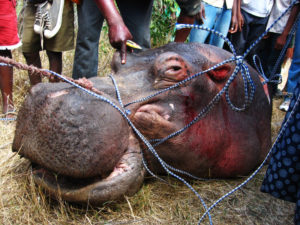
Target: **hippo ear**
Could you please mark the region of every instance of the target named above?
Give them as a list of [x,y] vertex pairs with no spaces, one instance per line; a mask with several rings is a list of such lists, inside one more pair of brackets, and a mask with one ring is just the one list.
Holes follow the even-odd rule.
[[165,52],[157,57],[155,60],[153,67],[153,72],[155,76],[155,87],[158,88],[162,88],[164,87],[173,85],[175,83],[183,80],[191,75],[192,67],[192,66],[185,61],[181,56],[176,53],[172,52]]
[[226,64],[225,64],[221,66],[220,66],[213,70],[211,70],[207,73],[212,80],[216,82],[221,82],[226,81],[229,76],[231,75],[231,71],[232,69],[230,65]]

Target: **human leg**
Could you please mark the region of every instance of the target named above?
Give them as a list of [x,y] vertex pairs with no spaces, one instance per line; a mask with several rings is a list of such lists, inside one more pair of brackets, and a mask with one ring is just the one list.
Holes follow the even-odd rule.
[[[202,4],[204,5],[205,11],[205,19],[203,19],[203,23],[202,25],[203,27],[212,28],[214,27],[215,21],[216,16],[218,8],[204,2]],[[200,29],[192,29],[190,33],[190,37],[189,41],[192,42],[205,43],[205,42],[210,34],[210,32]],[[195,23],[196,25],[200,25],[196,22]]]
[[[220,8],[220,12],[217,17],[215,23],[214,29],[222,34],[226,37],[228,32],[231,21],[231,17],[232,11],[231,9],[227,9],[225,5],[221,10]],[[211,34],[211,36],[209,44],[222,48],[223,48],[224,43],[224,39],[215,34]]]
[[242,55],[245,51],[246,50],[247,38],[250,31],[250,29],[251,15],[246,12],[243,10],[241,10],[244,20],[244,24],[242,28],[242,30],[230,35],[230,40],[232,43],[234,47],[237,54],[238,55]]
[[153,0],[147,0],[143,1],[137,0],[118,0],[117,2],[120,12],[125,24],[126,25],[133,36],[133,41],[135,42],[144,48],[150,48],[150,26],[153,4]]
[[[40,36],[34,32],[33,27],[34,27],[36,7],[35,5],[28,2],[26,2],[26,7],[24,13],[23,27],[22,40],[22,48],[23,54],[28,65],[32,65],[36,67],[41,68],[41,62],[39,52],[41,49]],[[42,80],[40,75],[31,71],[28,71],[28,73],[31,85],[34,85],[41,82]]]
[[[276,82],[270,82],[269,85],[269,89],[271,93],[271,96],[275,96],[277,93],[277,87],[278,85],[276,81],[278,78],[276,75],[280,74],[281,68],[284,58],[282,58],[279,62],[278,60],[281,53],[281,50],[279,50],[275,49],[275,45],[278,38],[280,34],[269,32],[268,36],[260,41],[259,46],[256,53],[257,53],[260,59],[262,66],[262,67],[267,78]],[[277,67],[275,71],[275,66],[277,62],[278,61]]]
[[73,69],[73,73],[72,78],[77,79],[84,77],[90,78],[91,77],[97,76],[98,64],[98,49],[100,34],[104,18],[101,14],[94,0],[84,0],[81,4],[77,6],[78,14],[78,31],[75,52]]
[[[268,17],[260,18],[262,17],[251,16],[251,21],[249,24],[250,28],[249,33],[247,39],[246,48],[245,50],[249,48],[261,35],[265,32],[267,23],[268,21]],[[251,50],[246,57],[246,58],[248,62],[251,66],[254,66],[253,60],[253,56],[258,54],[258,53],[260,46],[259,44],[254,45]]]
[[[298,21],[297,28],[297,29],[295,37],[295,42],[292,61],[291,65],[289,69],[288,75],[288,79],[286,85],[286,92],[287,90],[288,94],[292,94],[297,86],[297,83],[299,83],[300,71],[300,24]],[[279,107],[279,109],[287,112],[290,104],[290,99],[291,99],[290,95],[289,95],[285,97],[284,101]]]
[[[25,58],[26,62],[28,65],[32,65],[36,67],[41,68],[41,62],[38,50],[37,52],[31,52],[29,53],[23,52],[23,54]],[[28,75],[29,75],[30,82],[32,86],[36,84],[41,82],[42,80],[40,74],[30,71],[28,71]]]
[[[62,52],[57,52],[47,51],[46,50],[49,61],[50,70],[55,72],[59,74],[63,73],[62,72]],[[50,82],[59,82],[59,78],[55,76],[51,76],[49,79]]]
[[286,88],[288,93],[293,93],[298,81],[299,81],[300,75],[300,23],[298,22],[296,34],[295,39],[294,52],[291,65],[289,71],[288,77],[287,84]]
[[[286,92],[287,90],[288,94],[292,94],[294,91],[299,81],[300,73],[300,24],[298,21],[297,28],[295,39],[294,52],[291,65],[289,69],[288,78],[286,86]],[[291,97],[289,95],[285,97],[284,101],[279,107],[279,109],[284,111],[288,111],[289,106]]]
[[[2,106],[2,111],[4,114],[8,112],[13,111],[14,109],[12,90],[13,86],[13,68],[9,66],[0,66],[0,85],[2,97],[2,102],[3,108]],[[0,56],[12,58],[11,51],[9,50],[0,50]]]

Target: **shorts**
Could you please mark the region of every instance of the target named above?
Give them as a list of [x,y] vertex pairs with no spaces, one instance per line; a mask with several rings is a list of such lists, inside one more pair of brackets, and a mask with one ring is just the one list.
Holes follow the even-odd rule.
[[63,14],[62,19],[62,24],[60,29],[54,37],[50,39],[43,37],[43,48],[41,45],[41,41],[40,34],[36,34],[33,29],[34,24],[35,20],[36,6],[33,4],[27,2],[25,7],[23,24],[22,43],[23,43],[22,47],[22,51],[25,53],[36,52],[42,50],[47,50],[55,52],[60,52],[74,49],[74,13],[73,4],[70,0],[66,0],[64,6]]

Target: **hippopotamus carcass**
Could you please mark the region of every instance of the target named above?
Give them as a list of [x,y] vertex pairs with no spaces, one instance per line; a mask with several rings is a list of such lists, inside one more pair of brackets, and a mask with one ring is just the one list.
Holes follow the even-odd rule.
[[[19,111],[12,149],[31,161],[34,180],[53,196],[59,196],[67,201],[79,203],[99,204],[111,200],[119,199],[126,195],[132,195],[140,189],[145,173],[142,158],[141,149],[148,168],[155,174],[164,174],[165,170],[136,134],[122,114],[110,104],[95,97],[67,83],[41,83],[32,88]],[[222,89],[235,69],[235,62],[226,63],[175,88],[150,98],[131,104],[126,104],[145,97],[171,86],[195,74],[232,57],[231,53],[210,45],[190,43],[186,44],[171,43],[164,46],[139,53],[127,54],[127,63],[122,66],[118,52],[114,55],[111,66],[123,103],[126,107],[129,119],[147,140],[161,139],[181,129],[192,121]],[[205,178],[226,178],[249,174],[265,158],[271,143],[270,123],[271,119],[271,106],[258,74],[253,68],[248,67],[256,89],[252,103],[242,112],[234,111],[226,101],[224,93],[208,114],[185,130],[155,147],[159,157],[172,167],[185,171],[195,176]],[[100,91],[101,95],[120,107],[112,80],[108,77],[96,77],[88,80]],[[229,95],[232,103],[238,107],[243,105],[245,97],[243,79],[239,74],[229,86]]]

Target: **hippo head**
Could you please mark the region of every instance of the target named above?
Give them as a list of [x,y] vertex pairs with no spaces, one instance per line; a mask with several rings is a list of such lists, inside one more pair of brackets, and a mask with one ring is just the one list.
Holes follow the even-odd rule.
[[[232,57],[230,53],[212,46],[200,44],[178,44],[172,43],[165,46],[136,54],[129,54],[125,65],[120,64],[120,55],[115,54],[112,63],[113,76],[122,101],[118,101],[116,89],[110,77],[97,77],[89,80],[100,93],[100,99],[66,83],[51,84],[45,83],[34,86],[31,90],[19,112],[13,150],[32,161],[32,173],[36,182],[47,190],[53,196],[59,196],[68,201],[82,203],[100,204],[106,201],[118,199],[125,195],[131,195],[137,192],[142,184],[145,172],[141,151],[148,168],[156,174],[166,173],[158,159],[148,149],[140,137],[144,137],[154,144],[166,137],[173,136],[155,147],[156,152],[166,164],[200,177],[215,177],[222,178],[246,175],[262,161],[270,146],[270,122],[271,108],[256,71],[250,68],[250,73],[256,89],[253,100],[249,107],[242,112],[233,111],[223,95],[213,106],[211,110],[186,129],[181,130],[205,110],[207,106],[225,85],[235,68],[234,62],[220,66],[184,83],[180,82],[199,72],[204,71],[221,62]],[[242,76],[237,76],[230,86],[228,91],[232,105],[242,107],[245,97]],[[157,92],[179,83],[177,87],[157,94]]]

